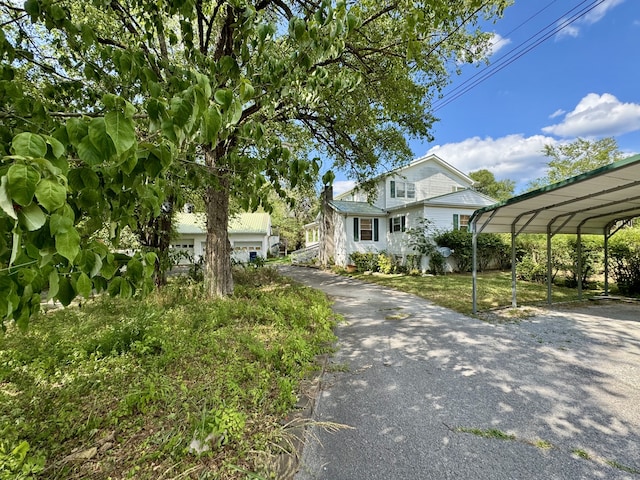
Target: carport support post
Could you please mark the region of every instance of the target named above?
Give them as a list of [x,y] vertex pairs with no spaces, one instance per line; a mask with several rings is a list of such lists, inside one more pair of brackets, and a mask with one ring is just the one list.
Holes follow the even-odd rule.
[[581,226],[579,226],[577,232],[577,282],[578,296],[578,300],[582,300],[582,256],[581,233]]
[[604,295],[607,296],[609,295],[609,291],[608,272],[609,268],[608,247],[608,241],[610,233],[611,224],[606,226],[604,233]]
[[511,247],[512,279],[512,309],[517,307],[516,282],[516,242],[515,223],[512,223],[511,228]]
[[547,302],[550,306],[552,302],[552,260],[551,241],[552,237],[551,232],[551,228],[549,225],[547,228]]
[[474,315],[477,313],[477,232],[476,223],[475,221],[471,223],[472,233],[472,311]]

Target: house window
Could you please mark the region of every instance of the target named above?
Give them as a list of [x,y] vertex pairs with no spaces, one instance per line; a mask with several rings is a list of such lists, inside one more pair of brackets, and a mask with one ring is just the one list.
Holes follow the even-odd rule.
[[354,218],[354,241],[379,241],[379,219],[363,218]]
[[407,198],[411,199],[415,198],[415,184],[411,182],[397,181],[392,180],[390,183],[390,194],[391,198]]
[[403,215],[398,217],[390,218],[389,221],[389,229],[390,233],[400,232],[404,232],[406,229],[406,216]]
[[453,229],[456,230],[461,230],[468,231],[468,228],[470,216],[466,215],[454,214],[453,217]]

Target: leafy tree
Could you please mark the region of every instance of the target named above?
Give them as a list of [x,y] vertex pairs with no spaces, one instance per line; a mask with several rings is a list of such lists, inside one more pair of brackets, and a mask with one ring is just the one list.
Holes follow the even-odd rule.
[[[431,137],[430,101],[450,79],[448,67],[461,57],[470,62],[484,57],[491,35],[476,29],[478,20],[501,14],[509,0],[435,2],[402,0],[387,4],[378,2],[247,0],[208,2],[201,0],[91,0],[27,0],[22,7],[10,2],[0,2],[0,100],[0,150],[2,154],[3,232],[14,232],[3,239],[2,268],[11,268],[1,281],[10,283],[22,306],[36,304],[35,291],[47,285],[26,277],[16,287],[17,260],[42,262],[33,249],[48,248],[53,257],[46,262],[57,274],[60,256],[71,274],[83,280],[69,283],[68,296],[96,288],[96,282],[87,282],[87,265],[77,260],[90,247],[77,241],[77,219],[109,222],[114,237],[125,224],[134,227],[139,219],[160,217],[166,173],[181,162],[203,187],[207,218],[206,285],[210,296],[223,296],[233,291],[227,229],[231,196],[237,196],[246,210],[259,208],[271,187],[284,194],[283,185],[314,184],[321,164],[310,152],[319,152],[357,180],[372,176],[380,162],[397,164],[410,157],[406,136]],[[12,297],[6,318],[15,317],[16,297]],[[116,279],[107,288],[115,293],[121,282]],[[140,269],[127,266],[127,275]],[[95,275],[103,271],[94,265]]]
[[473,179],[476,183],[474,187],[477,191],[500,201],[507,200],[513,196],[515,185],[515,181],[509,179],[499,180],[501,181],[496,180],[493,173],[486,169],[482,169],[477,171],[469,173],[469,177]]
[[270,197],[272,227],[278,231],[281,242],[286,242],[288,250],[295,250],[303,247],[305,242],[304,231],[304,225],[313,221],[319,210],[319,202],[317,194],[312,185],[299,185],[295,190],[286,190],[287,201],[274,192]]
[[548,144],[544,146],[543,153],[550,159],[547,165],[546,175],[531,182],[529,186],[531,190],[556,183],[572,177],[612,163],[623,158],[623,154],[618,148],[616,140],[610,136],[602,139],[593,141],[580,138],[568,144],[555,146]]

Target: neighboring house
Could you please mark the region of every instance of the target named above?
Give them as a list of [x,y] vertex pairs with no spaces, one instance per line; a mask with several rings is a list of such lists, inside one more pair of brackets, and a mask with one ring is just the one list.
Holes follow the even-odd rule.
[[[309,231],[319,227],[320,236],[318,257],[323,265],[334,263],[342,267],[350,263],[350,255],[354,252],[386,252],[401,257],[414,252],[408,247],[406,230],[418,226],[421,218],[430,219],[435,230],[466,229],[470,217],[475,210],[496,203],[495,200],[472,189],[474,181],[469,177],[435,155],[429,155],[379,177],[375,189],[375,200],[369,204],[365,192],[354,189],[332,198],[331,187],[323,192],[321,215],[316,223],[304,226]],[[427,259],[423,259],[423,269],[427,264]]]
[[[241,213],[230,218],[228,233],[232,249],[232,257],[239,262],[246,263],[253,257],[259,256],[266,259],[268,250],[279,241],[279,237],[272,235],[270,214],[265,213]],[[171,248],[187,253],[187,258],[180,259],[180,264],[185,264],[196,262],[203,257],[206,249],[206,218],[204,213],[187,213],[181,212],[176,215],[175,224],[178,235],[177,239],[172,242]]]

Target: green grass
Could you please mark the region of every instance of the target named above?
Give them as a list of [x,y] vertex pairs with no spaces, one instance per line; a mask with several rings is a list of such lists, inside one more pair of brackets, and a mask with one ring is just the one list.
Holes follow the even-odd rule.
[[[372,275],[354,274],[353,277],[367,282],[374,283],[417,295],[434,303],[468,315],[472,313],[472,279],[471,274],[449,274],[438,276],[428,276],[390,275],[378,274]],[[492,272],[478,273],[478,307],[479,311],[500,307],[511,306],[511,272]],[[517,295],[518,305],[533,304],[546,302],[547,296],[547,284],[517,281]],[[577,300],[577,290],[553,285],[552,293],[553,302],[561,302]],[[594,291],[583,291],[583,298],[593,295]]]
[[[62,309],[33,319],[25,333],[10,325],[0,340],[0,478],[17,478],[17,471],[28,472],[23,478],[69,479],[78,478],[106,479],[111,478],[209,478],[224,479],[247,478],[247,474],[269,478],[271,459],[280,452],[284,427],[306,377],[317,368],[315,356],[331,349],[335,319],[326,297],[310,289],[288,283],[270,269],[247,269],[236,276],[236,293],[232,298],[216,301],[204,300],[201,286],[179,281],[146,299],[121,300],[102,297],[79,308]],[[90,461],[73,459],[70,454],[91,456]]]
[[490,429],[482,430],[484,429],[461,427],[456,427],[455,431],[463,433],[468,433],[484,438],[488,438],[504,440],[514,440],[516,439],[515,435],[505,433],[497,429]]

